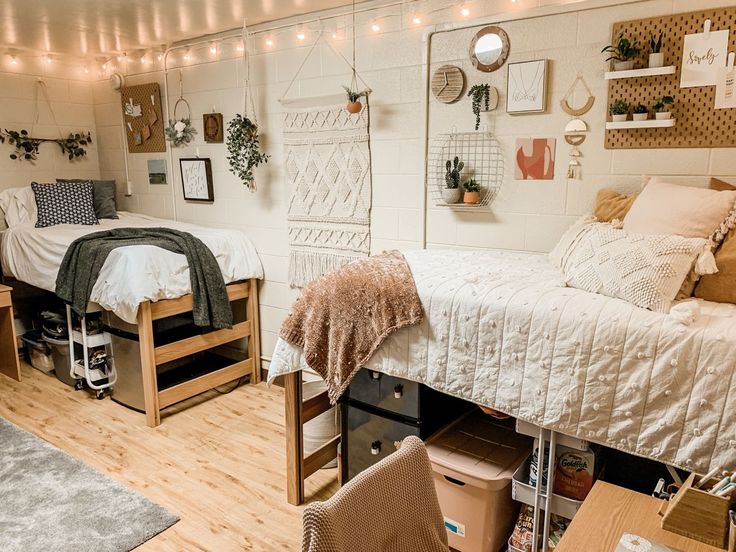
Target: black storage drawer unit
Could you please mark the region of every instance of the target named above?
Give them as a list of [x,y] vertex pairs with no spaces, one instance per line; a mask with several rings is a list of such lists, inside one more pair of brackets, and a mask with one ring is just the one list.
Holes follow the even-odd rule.
[[435,391],[424,385],[362,368],[355,376],[341,399],[341,435],[342,481],[346,482],[363,470],[391,454],[405,437],[412,435],[427,439],[436,431],[472,408],[472,404]]

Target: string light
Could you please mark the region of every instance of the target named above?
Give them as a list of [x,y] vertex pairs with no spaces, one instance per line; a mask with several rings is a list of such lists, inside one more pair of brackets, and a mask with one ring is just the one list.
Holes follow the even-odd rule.
[[304,32],[299,32],[296,37],[297,37],[298,40],[301,41],[305,40],[306,37]]
[[189,49],[187,49],[184,54],[183,56],[183,60],[187,61],[191,60],[192,57]]
[[217,47],[216,43],[211,43],[209,50],[210,54],[215,55],[217,54]]
[[50,64],[53,60],[51,54],[47,54],[45,59],[45,63]]
[[239,52],[243,52],[245,48],[242,42],[241,42],[237,44],[236,49]]
[[273,47],[274,43],[272,39],[271,38],[267,38],[265,41],[265,45],[268,47]]
[[84,65],[83,68],[84,73],[87,74],[89,73],[89,69],[87,65]]
[[416,14],[415,14],[412,19],[412,23],[416,25],[420,25],[422,22],[422,20],[420,16]]
[[381,29],[380,25],[376,22],[374,21],[371,26],[371,30],[376,33],[380,31]]
[[470,9],[469,8],[464,6],[461,10],[461,15],[464,17],[469,17],[470,13]]
[[11,55],[10,58],[10,64],[13,65],[17,65],[18,61],[17,62],[17,58],[15,55]]

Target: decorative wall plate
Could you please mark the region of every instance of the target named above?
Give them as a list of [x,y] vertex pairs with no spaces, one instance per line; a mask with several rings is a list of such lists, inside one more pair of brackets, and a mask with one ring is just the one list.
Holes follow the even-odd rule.
[[459,67],[452,65],[443,65],[434,72],[431,83],[431,89],[433,94],[438,101],[445,103],[452,103],[458,100],[462,96],[465,86],[465,76],[463,72]]

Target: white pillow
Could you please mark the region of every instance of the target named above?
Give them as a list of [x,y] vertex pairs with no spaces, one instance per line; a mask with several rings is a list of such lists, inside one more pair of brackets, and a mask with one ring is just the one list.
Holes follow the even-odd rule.
[[31,186],[17,188],[11,188],[0,192],[0,206],[5,216],[5,221],[8,227],[12,227],[25,222],[29,222],[34,225],[37,221],[38,213],[35,197]]
[[[654,311],[668,313],[683,282],[701,254],[705,257],[710,256],[709,240],[698,238],[686,238],[674,235],[653,235],[631,234],[608,223],[601,223],[585,218],[577,222],[563,237],[550,254],[550,258],[564,273],[568,286],[625,300],[637,306]],[[700,259],[699,265],[709,264]]]

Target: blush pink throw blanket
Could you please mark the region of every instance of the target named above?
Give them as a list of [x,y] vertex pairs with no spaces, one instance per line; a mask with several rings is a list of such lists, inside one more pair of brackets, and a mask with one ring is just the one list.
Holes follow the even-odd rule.
[[285,341],[302,348],[306,364],[324,378],[330,399],[333,405],[346,389],[355,373],[366,363],[386,338],[395,330],[421,322],[423,313],[413,277],[406,261],[399,251],[389,251],[373,257],[353,262],[312,282],[305,287],[282,326],[280,335]]

